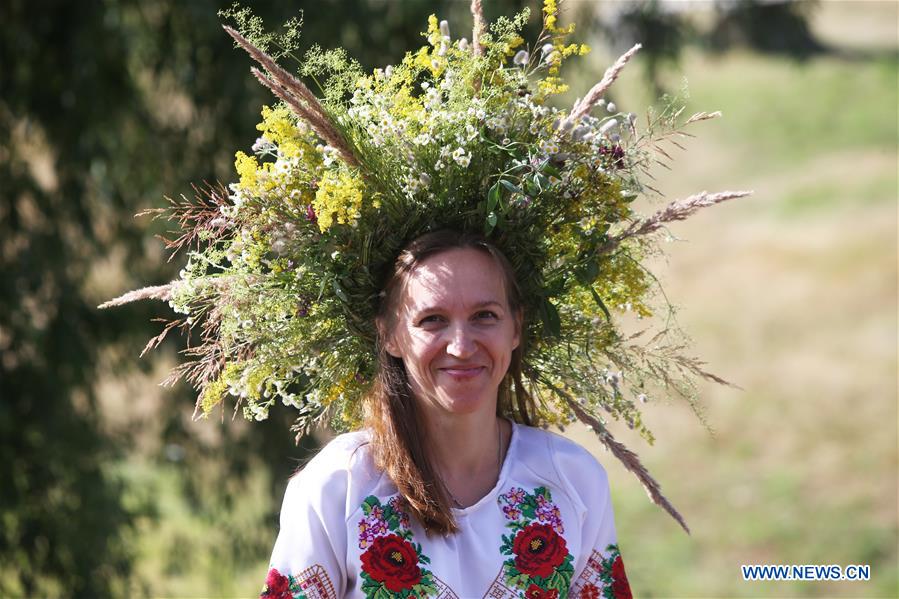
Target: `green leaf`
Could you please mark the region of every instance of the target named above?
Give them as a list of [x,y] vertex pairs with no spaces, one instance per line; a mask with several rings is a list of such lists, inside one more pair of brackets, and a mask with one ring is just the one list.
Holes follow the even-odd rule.
[[499,202],[500,198],[500,184],[503,180],[500,180],[491,187],[488,193],[487,205],[486,209],[488,213],[492,213],[496,208]]
[[390,591],[382,584],[381,584],[371,597],[374,599],[394,599],[395,595]]
[[335,278],[332,282],[333,289],[335,293],[338,297],[341,300],[345,303],[350,303],[349,299],[338,281]]
[[566,577],[562,575],[556,570],[547,578],[544,587],[547,590],[556,588],[561,596],[569,587],[570,577]]
[[498,182],[509,191],[514,194],[523,194],[523,190],[509,181],[503,179]]
[[365,498],[362,505],[363,513],[367,516],[370,512],[373,507],[380,506],[380,501],[376,496],[372,495]]
[[316,303],[320,301],[323,295],[326,288],[328,279],[324,276],[321,281],[320,286],[318,297],[316,301]]
[[576,277],[579,282],[584,285],[590,285],[595,281],[599,274],[599,266],[597,260],[591,260],[585,264],[582,268],[578,269],[576,273]]
[[485,223],[485,234],[491,233],[495,227],[497,223],[498,218],[496,212],[490,212],[487,216]]
[[547,163],[541,170],[545,174],[556,177],[561,179],[561,174],[559,170],[555,167]]
[[512,567],[507,567],[506,572],[505,581],[508,586],[515,588],[526,588],[531,579],[530,575],[520,572],[514,568],[514,561]]
[[591,284],[588,287],[594,300],[598,305],[606,317],[607,321],[611,321],[611,316],[609,311],[600,297]]
[[561,320],[557,308],[546,298],[542,298],[540,309],[541,316],[544,326],[544,330],[547,336],[553,337],[557,337],[561,335]]

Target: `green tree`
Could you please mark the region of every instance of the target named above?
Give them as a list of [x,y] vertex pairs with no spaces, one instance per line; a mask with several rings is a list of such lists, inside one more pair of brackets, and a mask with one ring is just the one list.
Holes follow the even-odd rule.
[[[111,429],[97,396],[97,381],[151,365],[132,358],[158,330],[151,319],[169,313],[164,305],[135,305],[101,313],[95,309],[108,272],[123,272],[122,290],[174,279],[180,261],[165,264],[153,250],[162,225],[131,217],[141,209],[163,205],[162,195],[189,194],[191,182],[230,180],[234,150],[252,145],[260,105],[274,101],[249,74],[250,58],[233,48],[216,15],[226,3],[209,0],[190,1],[88,0],[82,2],[8,0],[0,5],[0,406],[0,554],[0,596],[106,596],[134,592],[133,535],[138,519],[157,518],[152,496],[137,504],[127,502],[135,483],[121,472],[137,450],[122,430]],[[161,446],[182,447],[177,491],[215,528],[215,508],[240,509],[241,485],[253,468],[270,468],[271,497],[278,497],[292,468],[288,410],[277,412],[269,423],[250,429],[224,426],[223,438],[207,443],[186,434],[182,424],[193,408],[189,388],[175,388],[155,417],[161,419]],[[400,60],[404,51],[421,43],[420,33],[431,11],[470,26],[466,3],[348,1],[308,3],[302,46],[345,47],[368,68]],[[231,529],[221,554],[256,555],[261,548]],[[294,15],[296,9],[272,2],[256,9],[272,26]],[[518,8],[519,2],[488,6],[489,18]],[[160,350],[171,351],[184,347],[184,339],[170,338]],[[162,452],[147,457],[161,464],[167,461]],[[265,523],[275,533],[274,510]]]

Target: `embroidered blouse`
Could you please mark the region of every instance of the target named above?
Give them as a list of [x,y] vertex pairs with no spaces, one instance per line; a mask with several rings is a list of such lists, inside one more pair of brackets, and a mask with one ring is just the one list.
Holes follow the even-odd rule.
[[272,554],[268,576],[261,597],[284,599],[329,599],[341,597],[386,599],[411,597],[525,599],[591,598],[620,599],[632,597],[617,544],[606,471],[589,452],[563,436],[514,423],[510,445],[495,488],[474,505],[453,511],[460,531],[454,535],[427,537],[421,525],[400,509],[398,491],[388,477],[374,466],[366,430],[337,436],[289,482],[281,512],[281,528]]

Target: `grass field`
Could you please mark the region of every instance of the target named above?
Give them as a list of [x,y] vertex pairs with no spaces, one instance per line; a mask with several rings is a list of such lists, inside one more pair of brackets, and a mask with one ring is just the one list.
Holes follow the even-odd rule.
[[[711,209],[671,229],[681,241],[671,243],[667,262],[658,266],[669,297],[682,307],[678,320],[694,336],[696,353],[709,361],[711,370],[738,384],[742,390],[706,385],[702,394],[714,436],[705,431],[684,405],[652,405],[645,413],[659,441],[651,448],[619,426],[619,436],[640,454],[692,526],[693,536],[684,535],[673,521],[648,503],[640,485],[581,429],[572,435],[594,450],[610,471],[619,532],[635,597],[891,597],[899,595],[897,576],[897,319],[897,115],[896,4],[866,4],[884,20],[864,34],[892,42],[891,46],[873,46],[865,39],[849,38],[847,47],[866,49],[865,57],[823,57],[804,64],[736,52],[717,59],[690,53],[681,66],[689,81],[692,110],[724,110],[723,120],[701,124],[685,158],[675,162],[675,174],[661,173],[660,187],[671,199],[702,189],[755,189],[753,197]],[[871,582],[743,582],[739,565],[748,564],[871,564]],[[826,34],[861,35],[844,3],[824,4],[819,26]],[[620,106],[640,112],[624,98],[640,97],[639,72],[630,72],[616,89]],[[854,17],[869,26],[878,19],[869,12]],[[844,19],[842,32],[834,24]]]
[[[692,527],[691,537],[648,501],[638,483],[581,428],[568,433],[596,453],[610,473],[620,539],[635,597],[897,597],[897,525],[897,235],[897,5],[891,2],[823,3],[815,21],[816,32],[848,53],[817,58],[805,63],[735,51],[714,59],[697,52],[688,52],[678,70],[689,80],[691,110],[723,110],[723,119],[697,125],[687,154],[675,161],[673,173],[659,172],[659,186],[670,200],[703,189],[754,189],[755,196],[707,210],[671,230],[681,240],[670,243],[667,260],[656,268],[673,303],[683,305],[678,318],[713,371],[741,386],[741,390],[708,385],[701,389],[712,436],[682,404],[660,401],[646,407],[646,419],[659,441],[651,448],[620,425],[612,431],[640,455]],[[140,549],[137,570],[144,583],[137,591],[155,595],[253,596],[266,576],[266,552],[277,530],[267,515],[281,499],[250,490],[241,509],[223,503],[215,521],[203,520],[172,487],[175,478],[157,465],[131,462],[122,472],[148,495],[132,498],[136,505],[153,495],[156,513],[136,531]],[[748,564],[871,564],[871,582],[743,582],[739,565]],[[649,101],[638,66],[629,68],[614,89],[620,107],[640,114]],[[223,555],[219,548],[222,535],[247,535],[245,555]],[[254,489],[268,488],[268,481],[260,479]]]

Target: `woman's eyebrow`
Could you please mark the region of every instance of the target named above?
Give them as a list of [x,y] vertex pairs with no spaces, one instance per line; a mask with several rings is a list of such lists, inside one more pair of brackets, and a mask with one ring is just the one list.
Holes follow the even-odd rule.
[[[472,305],[469,309],[479,309],[490,306],[493,306],[501,308],[503,307],[500,302],[493,300],[482,300]],[[414,309],[414,313],[419,314],[428,312],[432,312],[444,310],[445,308],[438,304]]]

